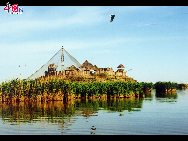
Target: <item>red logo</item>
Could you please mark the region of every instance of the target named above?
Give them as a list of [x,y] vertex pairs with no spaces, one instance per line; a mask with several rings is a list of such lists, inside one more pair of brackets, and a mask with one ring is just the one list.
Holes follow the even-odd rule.
[[[9,9],[13,8],[12,9],[12,13],[11,11],[10,14],[22,14],[23,10],[23,8],[18,8],[18,4],[15,4],[11,6],[11,3],[10,5],[8,1],[7,6],[4,7],[5,12],[7,10],[8,15],[9,13]],[[19,9],[19,13],[18,11]]]

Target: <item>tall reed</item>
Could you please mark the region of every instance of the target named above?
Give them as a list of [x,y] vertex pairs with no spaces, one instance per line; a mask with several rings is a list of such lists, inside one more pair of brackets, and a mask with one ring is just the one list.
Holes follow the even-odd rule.
[[85,97],[109,97],[107,98],[114,97],[112,98],[119,97],[125,97],[137,97],[144,96],[145,92],[148,92],[155,87],[158,90],[165,91],[169,91],[177,88],[177,83],[171,82],[159,82],[155,83],[155,86],[153,83],[139,82],[133,83],[135,82],[124,82],[120,81],[114,82],[100,82],[86,83],[72,82],[67,80],[57,79],[52,79],[50,80],[46,79],[24,80],[14,79],[12,80],[7,82],[3,82],[0,86],[0,101],[4,102],[4,101],[8,102],[9,101],[25,101],[29,100],[29,101],[33,100],[42,101],[49,101],[66,100],[71,98],[72,97],[78,97],[76,98]]

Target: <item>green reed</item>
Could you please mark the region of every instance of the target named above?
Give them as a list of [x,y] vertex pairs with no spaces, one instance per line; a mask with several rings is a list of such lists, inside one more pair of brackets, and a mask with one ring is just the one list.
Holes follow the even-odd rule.
[[14,79],[12,80],[7,82],[3,82],[0,86],[0,99],[3,101],[11,101],[11,99],[15,99],[19,101],[23,101],[26,99],[30,99],[42,101],[42,100],[46,101],[59,100],[63,100],[63,97],[66,97],[70,96],[75,97],[105,97],[109,98],[112,97],[138,97],[143,96],[146,92],[150,92],[154,87],[154,85],[156,89],[166,90],[168,91],[173,89],[177,89],[178,86],[177,83],[171,82],[158,82],[154,84],[152,83],[140,82],[124,82],[120,81],[112,82],[101,82],[85,83],[73,82],[66,80],[61,79],[41,80],[37,79],[33,80],[24,80]]
[[155,85],[156,92],[170,92],[174,91],[179,88],[178,86],[180,85],[174,82],[169,82],[171,81],[167,82],[163,82],[159,81],[160,82],[156,82]]

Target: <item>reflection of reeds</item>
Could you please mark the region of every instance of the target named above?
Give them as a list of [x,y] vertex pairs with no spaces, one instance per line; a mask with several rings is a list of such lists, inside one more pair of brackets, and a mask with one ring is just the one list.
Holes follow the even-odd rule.
[[177,99],[178,96],[176,92],[167,92],[169,93],[165,92],[157,92],[156,95],[157,98],[162,98],[173,99]]
[[52,122],[57,122],[64,123],[65,119],[72,116],[75,111],[73,110],[76,110],[72,108],[73,104],[72,101],[71,101],[65,105],[62,101],[59,101],[55,102],[47,102],[43,103],[37,102],[39,103],[29,102],[12,103],[0,105],[3,107],[0,110],[1,116],[3,121],[14,122],[19,122],[17,123],[24,122],[38,122],[36,121],[42,122],[45,120]]
[[[114,100],[110,99],[106,100],[97,99],[93,100],[84,99],[80,99],[69,101],[66,103],[62,102],[64,101],[45,102],[41,103],[42,102],[27,102],[11,103],[7,104],[5,103],[1,105],[0,112],[0,116],[4,122],[20,123],[27,122],[31,123],[36,122],[42,122],[46,121],[54,123],[59,123],[66,124],[66,122],[71,123],[70,121],[71,117],[75,119],[76,119],[75,116],[81,116],[85,117],[96,116],[98,115],[98,111],[102,109],[103,110],[111,112],[121,112],[125,110],[129,111],[137,111],[141,110],[142,106],[143,99],[136,98],[131,98],[129,99],[122,99]],[[74,121],[76,120],[71,120]]]

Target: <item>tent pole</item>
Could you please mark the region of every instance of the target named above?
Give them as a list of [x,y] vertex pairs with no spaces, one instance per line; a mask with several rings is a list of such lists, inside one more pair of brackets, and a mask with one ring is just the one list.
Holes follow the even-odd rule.
[[64,68],[64,49],[62,45],[62,49],[61,60],[61,72]]

